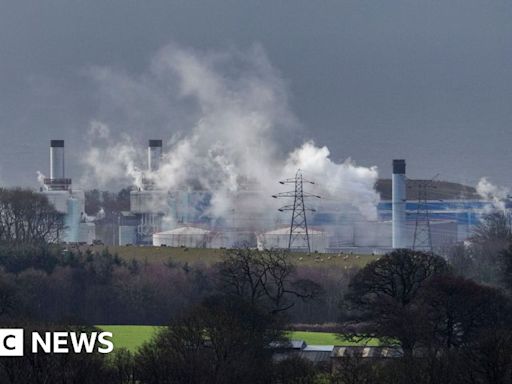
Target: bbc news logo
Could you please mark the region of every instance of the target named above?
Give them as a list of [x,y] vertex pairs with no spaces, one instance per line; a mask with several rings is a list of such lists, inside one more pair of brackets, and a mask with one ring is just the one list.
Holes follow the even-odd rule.
[[[114,346],[111,340],[112,336],[112,332],[92,332],[88,333],[70,332],[55,332],[30,332],[30,344],[31,353],[89,353],[98,352],[104,354],[113,352]],[[5,329],[0,329],[0,356],[24,356],[24,329]]]

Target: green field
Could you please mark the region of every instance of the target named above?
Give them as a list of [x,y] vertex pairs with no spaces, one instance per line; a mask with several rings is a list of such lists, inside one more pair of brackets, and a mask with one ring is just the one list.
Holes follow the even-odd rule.
[[98,327],[107,332],[112,332],[113,336],[113,340],[115,348],[125,348],[133,352],[145,342],[151,339],[151,338],[160,327],[156,326],[142,326],[120,325],[99,325]]
[[[151,339],[151,338],[160,327],[156,326],[142,326],[120,325],[99,325],[98,327],[105,331],[112,332],[113,336],[113,341],[116,348],[125,348],[133,352],[145,342]],[[336,334],[324,332],[309,332],[297,331],[295,332],[291,332],[291,338],[294,339],[305,340],[307,344],[316,345],[358,345],[355,343],[340,339]],[[370,340],[369,345],[378,345],[378,340]]]
[[[211,265],[222,260],[225,250],[217,249],[156,247],[122,246],[108,248],[111,253],[117,254],[126,261],[136,260],[143,263],[166,263],[170,262]],[[296,266],[305,266],[321,268],[329,268],[336,273],[339,269],[360,268],[379,257],[369,255],[335,254],[315,254],[291,253],[290,257]],[[125,347],[133,352],[146,341],[150,340],[159,327],[153,326],[109,325],[101,325],[100,328],[113,333],[114,344],[118,348]],[[301,339],[312,345],[354,345],[354,343],[338,338],[336,334],[323,332],[291,332],[291,339]],[[88,249],[93,252],[100,252],[108,247],[103,246],[81,246],[80,250],[84,251]],[[367,344],[376,345],[378,341],[372,340]]]
[[[94,252],[100,252],[106,248],[112,253],[118,254],[122,259],[127,261],[136,260],[143,263],[166,263],[170,261],[174,262],[194,264],[201,263],[201,264],[210,265],[221,261],[225,251],[221,249],[189,248],[154,247],[150,246],[79,246],[80,250],[84,252],[87,250]],[[297,265],[325,267],[329,268],[333,266],[338,266],[342,268],[361,267],[378,258],[378,256],[334,253],[326,254],[317,254],[291,253],[289,258]],[[70,246],[71,251],[77,248]]]

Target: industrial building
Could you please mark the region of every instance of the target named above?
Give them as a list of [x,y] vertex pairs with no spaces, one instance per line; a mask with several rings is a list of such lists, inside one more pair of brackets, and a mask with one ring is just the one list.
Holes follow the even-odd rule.
[[162,220],[169,208],[169,192],[158,189],[152,175],[159,170],[162,156],[162,140],[149,140],[147,151],[147,169],[142,178],[142,187],[130,192],[130,212],[122,212],[119,218],[119,223],[118,227],[119,235],[119,245],[137,244],[150,245],[153,243],[152,238],[153,234],[162,231]]
[[274,343],[271,345],[273,354],[272,354],[274,361],[280,361],[296,357],[306,360],[318,367],[323,368],[327,371],[334,372],[340,369],[346,369],[346,363],[344,360],[356,358],[361,361],[368,360],[366,361],[381,362],[388,360],[403,357],[403,352],[401,348],[396,346],[366,346],[322,345],[309,345],[303,340],[290,340],[289,342]]
[[85,213],[85,200],[84,191],[73,189],[71,178],[66,177],[65,166],[65,155],[64,140],[51,140],[50,145],[50,177],[43,180],[43,185],[40,189],[40,193],[46,196],[49,202],[54,205],[55,209],[59,212],[64,214],[64,219],[65,229],[61,241],[72,243],[81,243],[92,244],[95,239],[95,224],[87,220]]
[[[377,220],[364,220],[349,204],[333,206],[326,204],[319,204],[309,220],[312,226],[322,229],[328,233],[329,245],[328,250],[338,251],[380,252],[395,248],[413,248],[416,226],[429,225],[432,243],[432,247],[438,249],[467,239],[480,220],[482,213],[492,210],[492,202],[479,199],[474,191],[458,184],[439,182],[428,200],[418,202],[418,186],[422,181],[408,179],[406,175],[406,164],[404,159],[393,160],[392,167],[393,172],[391,180],[380,180],[376,188],[382,198],[377,207]],[[418,220],[418,212],[428,210],[429,219],[427,223]]]
[[[422,225],[428,224],[432,248],[439,249],[467,239],[483,213],[493,208],[491,202],[477,199],[473,192],[470,200],[451,191],[448,195],[449,199],[438,198],[441,192],[437,192],[434,199],[420,202],[411,195],[410,188],[415,186],[416,181],[407,179],[405,160],[393,160],[393,171],[390,185],[391,193],[378,203],[376,220],[367,220],[350,204],[337,203],[329,200],[315,202],[315,212],[309,214],[308,220],[311,251],[324,252],[350,251],[368,253],[382,253],[394,248],[413,248],[416,234]],[[289,219],[283,216],[281,221],[265,222],[260,212],[236,214],[233,209],[233,217],[214,222],[207,215],[211,194],[207,191],[181,190],[166,194],[161,191],[150,190],[134,192],[131,221],[142,224],[141,213],[145,209],[139,209],[143,204],[137,200],[146,195],[145,200],[165,202],[167,206],[153,213],[170,215],[174,226],[166,231],[153,231],[152,245],[183,246],[197,246],[210,248],[229,247],[242,243],[262,249],[267,248],[287,248],[289,240]],[[258,198],[258,194],[244,189],[235,201],[240,201],[242,206],[245,200]],[[428,210],[429,216],[428,223],[418,222],[418,212],[422,210]],[[131,242],[136,238],[132,229],[127,242]],[[426,249],[425,245],[417,244],[416,249]],[[120,227],[120,231],[126,231],[124,227]],[[126,222],[126,218],[122,218],[122,223]],[[259,226],[253,224],[259,220]]]
[[[363,217],[356,207],[331,199],[316,199],[312,202],[314,210],[308,214],[309,236],[311,251],[324,252],[351,251],[365,253],[382,253],[394,248],[408,248],[425,249],[425,243],[419,244],[417,235],[421,226],[428,224],[429,244],[436,249],[466,240],[480,221],[482,214],[493,209],[493,203],[481,199],[472,188],[453,183],[438,182],[438,188],[424,201],[418,197],[420,181],[407,179],[405,159],[393,160],[391,179],[380,179],[375,188],[382,197],[376,208],[377,216],[373,221]],[[257,187],[248,181],[233,197],[233,206],[228,217],[212,219],[209,215],[212,192],[186,187],[171,191],[160,188],[156,179],[162,158],[162,140],[149,140],[147,151],[147,170],[142,174],[142,185],[130,192],[130,210],[119,214],[117,222],[118,245],[139,245],[200,247],[211,248],[234,247],[242,244],[261,249],[270,248],[288,248],[290,232],[289,217],[282,214],[271,217],[260,209],[256,202],[263,197]],[[72,188],[72,181],[65,173],[64,140],[50,140],[50,177],[44,179],[41,191],[56,208],[60,212],[64,213],[66,229],[61,241],[81,243],[92,243],[95,239],[95,223],[85,215],[85,204],[84,191]],[[428,221],[418,220],[421,212],[428,212]],[[511,202],[504,202],[508,210]]]
[[[149,140],[148,146],[147,169],[142,178],[142,187],[130,192],[130,211],[121,213],[119,220],[119,245],[137,244],[142,245],[169,246],[190,246],[211,248],[232,247],[242,243],[256,246],[256,230],[252,224],[262,217],[262,212],[256,208],[250,213],[251,219],[247,221],[248,215],[247,208],[249,200],[257,198],[258,194],[250,190],[242,190],[236,197],[231,217],[215,221],[211,219],[207,213],[212,195],[210,191],[194,189],[189,187],[170,191],[160,189],[154,179],[154,175],[159,169],[162,156],[162,140]],[[244,215],[238,215],[238,206],[244,206]]]

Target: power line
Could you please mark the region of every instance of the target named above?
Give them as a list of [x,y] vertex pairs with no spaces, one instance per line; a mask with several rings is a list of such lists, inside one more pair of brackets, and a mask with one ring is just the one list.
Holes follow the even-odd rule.
[[432,238],[432,234],[430,222],[430,217],[429,198],[428,193],[430,188],[437,188],[434,185],[434,181],[438,174],[430,180],[421,181],[417,186],[418,190],[418,199],[414,233],[412,250],[420,250],[427,251],[431,253],[433,252]]
[[304,183],[314,184],[314,182],[303,179],[302,171],[299,168],[294,178],[290,178],[279,182],[281,184],[294,184],[294,191],[285,192],[274,195],[271,197],[278,198],[293,198],[293,205],[287,205],[277,209],[281,212],[288,211],[292,211],[289,238],[288,249],[303,250],[307,250],[310,254],[311,250],[307,221],[306,211],[315,212],[315,209],[305,207],[304,199],[311,197],[320,198],[320,196],[304,192]]

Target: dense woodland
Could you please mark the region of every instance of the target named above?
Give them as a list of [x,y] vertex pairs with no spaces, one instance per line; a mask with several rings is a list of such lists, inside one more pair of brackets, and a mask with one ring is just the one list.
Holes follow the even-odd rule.
[[[122,349],[108,355],[28,355],[16,359],[0,358],[0,383],[15,383],[338,383],[342,384],[393,383],[512,383],[512,316],[510,295],[512,287],[512,232],[507,218],[499,212],[488,215],[475,232],[470,245],[458,245],[442,251],[442,256],[408,250],[396,250],[357,270],[298,267],[290,263],[286,252],[274,250],[260,252],[250,249],[226,250],[224,260],[213,266],[184,264],[169,260],[163,264],[126,261],[107,251],[98,254],[69,250],[53,243],[53,237],[62,227],[61,217],[39,196],[20,190],[0,190],[0,303],[1,326],[24,326],[28,329],[86,329],[94,324],[150,324],[169,325],[134,354]],[[402,352],[400,358],[377,361],[357,356],[345,359],[335,372],[296,357],[276,362],[270,345],[287,342],[284,331],[295,324],[326,324],[346,337],[359,341],[376,338]],[[33,225],[34,209],[45,217]]]

